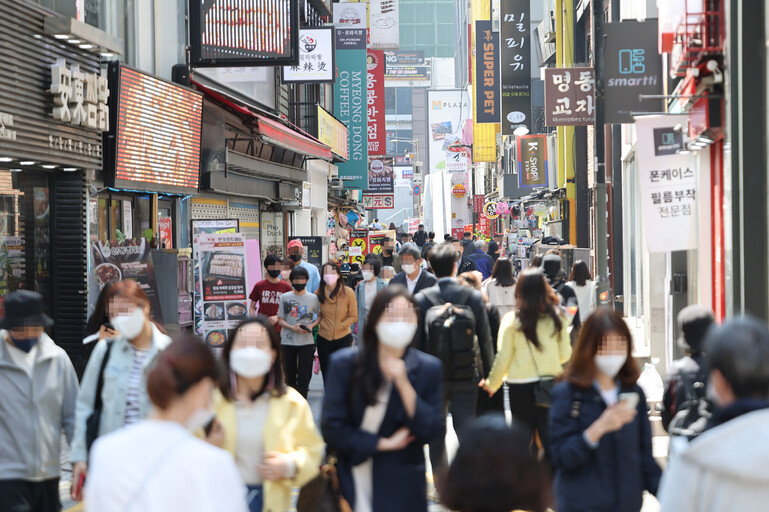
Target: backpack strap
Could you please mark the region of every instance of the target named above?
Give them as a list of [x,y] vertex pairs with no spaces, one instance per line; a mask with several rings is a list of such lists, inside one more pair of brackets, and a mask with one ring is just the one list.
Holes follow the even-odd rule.
[[107,348],[103,357],[100,367],[97,380],[96,391],[95,390],[94,412],[102,409],[102,393],[104,382],[104,372],[108,362],[112,348],[115,342],[112,341],[107,343]]
[[445,302],[442,298],[440,293],[440,289],[436,286],[437,287],[433,287],[423,290],[422,292],[427,299],[431,302],[433,306],[439,306],[445,304]]

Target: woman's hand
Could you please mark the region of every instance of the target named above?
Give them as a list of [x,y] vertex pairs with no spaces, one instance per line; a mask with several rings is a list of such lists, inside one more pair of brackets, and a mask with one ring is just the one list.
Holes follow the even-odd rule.
[[266,452],[264,456],[264,463],[257,466],[257,470],[261,477],[266,480],[279,480],[287,477],[286,475],[291,463],[291,456],[287,454],[273,451],[274,452]]
[[408,380],[407,372],[405,363],[403,359],[392,357],[387,357],[380,361],[380,368],[385,379],[390,382],[397,384]]
[[497,391],[493,391],[488,384],[488,381],[485,379],[481,379],[481,380],[478,385],[479,388],[482,389],[488,393],[489,397],[493,397]]
[[112,339],[118,337],[118,332],[112,329],[107,328],[105,325],[102,325],[99,330],[98,334],[99,336],[98,340],[100,341],[106,339]]
[[76,501],[82,501],[83,497],[82,488],[76,490],[76,487],[82,476],[86,475],[87,471],[87,462],[77,462],[73,464],[73,475],[71,485],[71,498]]
[[380,438],[377,447],[377,451],[398,451],[404,449],[417,438],[411,434],[410,430],[406,426],[399,429],[388,438]]
[[615,404],[604,411],[601,415],[586,431],[587,436],[593,443],[597,443],[604,435],[618,431],[624,426],[632,422],[638,411],[634,408],[630,409],[620,404]]

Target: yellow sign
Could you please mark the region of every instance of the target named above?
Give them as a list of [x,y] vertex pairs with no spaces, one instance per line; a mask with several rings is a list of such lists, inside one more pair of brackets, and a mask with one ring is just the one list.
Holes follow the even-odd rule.
[[318,106],[318,140],[324,144],[330,147],[332,152],[341,158],[347,160],[349,156],[348,145],[348,128],[326,111],[322,107]]
[[484,205],[483,212],[485,216],[489,219],[495,219],[500,216],[497,212],[497,202],[489,202]]

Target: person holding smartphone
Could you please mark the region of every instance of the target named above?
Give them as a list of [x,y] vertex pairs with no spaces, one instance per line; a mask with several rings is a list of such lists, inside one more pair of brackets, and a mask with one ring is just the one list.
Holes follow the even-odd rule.
[[583,326],[570,363],[564,373],[565,381],[554,387],[549,420],[552,464],[555,470],[555,493],[558,512],[571,512],[589,510],[593,512],[639,512],[643,506],[643,490],[656,495],[662,471],[652,456],[651,430],[644,393],[636,383],[641,372],[632,356],[632,338],[626,323],[618,313],[608,308],[601,308],[591,315]]

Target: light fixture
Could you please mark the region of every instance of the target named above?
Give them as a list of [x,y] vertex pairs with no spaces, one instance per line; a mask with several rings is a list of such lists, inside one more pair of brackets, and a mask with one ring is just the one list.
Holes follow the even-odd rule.
[[91,49],[95,46],[91,44],[82,44],[78,46],[80,47],[78,48],[83,49]]
[[710,138],[705,136],[701,136],[696,139],[697,143],[698,142],[706,144],[711,144],[714,142],[713,139]]
[[103,52],[99,55],[103,58],[110,58],[114,56],[114,54],[112,53],[107,52]]
[[54,38],[60,40],[65,40],[70,39],[71,36],[68,34],[56,34],[55,33]]
[[59,166],[58,165],[48,164],[40,166],[45,169],[54,169]]
[[82,41],[78,39],[71,39],[67,41],[69,42],[68,43],[75,45],[80,44]]
[[692,151],[688,149],[681,149],[676,152],[679,154],[684,155],[688,155],[692,153]]
[[14,160],[13,158],[9,157],[0,157],[0,162],[10,162]]
[[22,172],[22,169],[20,168],[12,168],[8,170],[10,170],[10,172],[18,173],[16,172]]
[[33,165],[37,162],[33,161],[20,161],[19,164],[23,166],[26,166]]
[[516,136],[521,136],[525,135],[529,133],[529,129],[525,126],[519,126],[514,130],[513,134]]
[[62,169],[62,170],[66,172],[74,172],[78,170],[78,168],[74,167],[66,167]]

